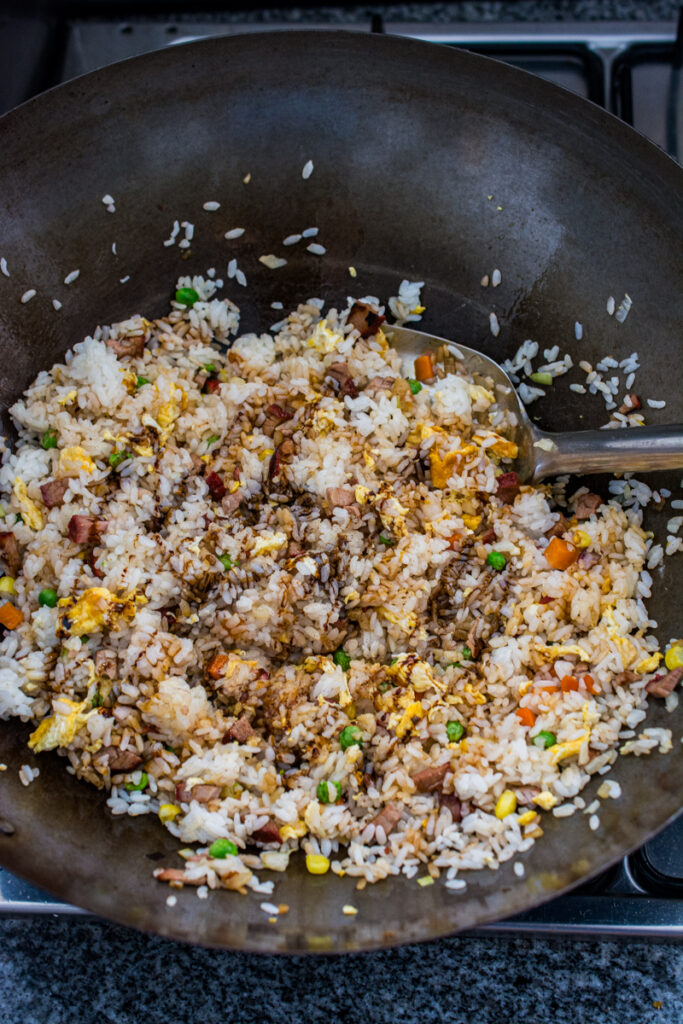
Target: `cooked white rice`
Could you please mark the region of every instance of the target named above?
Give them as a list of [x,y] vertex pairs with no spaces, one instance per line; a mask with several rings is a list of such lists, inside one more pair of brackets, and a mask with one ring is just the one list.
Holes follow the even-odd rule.
[[[584,803],[573,802],[593,774],[610,771],[622,739],[645,718],[645,687],[660,659],[640,590],[645,562],[654,563],[638,505],[604,504],[581,525],[583,556],[566,571],[551,568],[544,553],[558,516],[550,487],[523,486],[505,502],[496,492],[515,455],[490,390],[439,364],[434,385],[417,388],[381,330],[363,339],[347,320],[349,308],[322,313],[319,299],[297,307],[276,334],[242,335],[226,352],[222,344],[238,330],[238,309],[215,295],[219,282],[188,276],[177,283],[199,295],[191,309],[175,301],[169,315],[152,323],[139,316],[94,332],[35,382],[12,409],[20,439],[0,468],[6,531],[15,538],[22,558],[9,602],[24,618],[0,643],[0,715],[33,722],[32,751],[59,749],[79,776],[108,791],[113,814],[158,814],[181,844],[198,844],[199,851],[183,850],[184,866],[156,872],[170,883],[272,892],[255,874],[258,869],[285,870],[292,852],[302,848],[310,868],[375,881],[396,873],[433,879],[445,871],[448,889],[462,889],[461,869],[496,868],[543,836],[542,815],[569,816]],[[420,282],[404,281],[388,307],[401,322],[420,319]],[[671,748],[668,730],[645,730],[621,748],[636,755]],[[206,848],[217,839],[229,839],[238,853],[216,856]],[[57,480],[62,500],[49,507],[42,487]],[[539,349],[528,341],[518,355],[518,368]],[[80,517],[92,517],[85,542]],[[136,355],[116,354],[141,342]]]

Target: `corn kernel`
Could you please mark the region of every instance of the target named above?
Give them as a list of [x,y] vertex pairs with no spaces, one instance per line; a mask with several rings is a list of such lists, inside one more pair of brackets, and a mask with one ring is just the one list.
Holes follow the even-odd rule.
[[274,450],[272,449],[266,448],[259,453],[258,457],[260,461],[265,461],[266,458],[268,458],[274,454]]
[[665,664],[667,669],[671,671],[675,669],[683,666],[683,643],[677,642],[668,649],[665,656]]
[[498,799],[495,809],[495,816],[502,820],[510,814],[515,812],[517,805],[517,799],[515,794],[510,790],[505,790]]
[[530,810],[518,816],[518,825],[523,826],[529,824],[537,818],[537,812]]
[[16,594],[15,585],[14,587],[15,582],[14,578],[7,576],[3,576],[0,580],[0,593],[8,594],[12,595]]
[[177,805],[170,803],[165,803],[160,806],[158,813],[159,819],[164,823],[174,820],[181,812],[181,808]]
[[330,862],[328,858],[322,855],[316,854],[308,854],[306,857],[306,867],[309,873],[316,875],[326,874],[330,866]]
[[584,549],[589,547],[591,543],[591,539],[587,532],[583,530],[574,530],[572,540],[576,547]]

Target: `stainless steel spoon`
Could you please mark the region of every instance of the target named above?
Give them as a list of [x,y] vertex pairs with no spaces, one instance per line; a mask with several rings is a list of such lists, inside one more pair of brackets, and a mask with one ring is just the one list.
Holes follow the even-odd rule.
[[499,405],[515,414],[517,421],[514,439],[520,450],[514,467],[521,481],[536,482],[555,475],[570,473],[580,475],[594,473],[683,469],[683,425],[648,426],[637,428],[575,431],[562,433],[552,433],[541,430],[532,423],[509,377],[495,361],[475,350],[448,340],[407,328],[392,325],[385,328],[385,334],[403,359],[406,376],[412,376],[414,359],[419,355],[445,346],[474,378],[489,378],[489,389],[494,390]]

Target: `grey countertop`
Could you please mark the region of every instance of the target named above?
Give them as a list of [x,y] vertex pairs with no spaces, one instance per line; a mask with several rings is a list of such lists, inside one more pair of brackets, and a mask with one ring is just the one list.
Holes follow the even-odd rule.
[[517,938],[457,938],[392,951],[326,959],[261,957],[199,949],[145,936],[99,921],[34,918],[0,922],[0,1024],[230,1024],[328,1024],[332,1021],[377,1024],[518,1024],[675,1024],[679,1023],[683,974],[683,947],[672,944],[623,943]]
[[[683,986],[683,948],[672,943],[598,942],[556,939],[462,937],[385,952],[326,959],[259,957],[194,948],[143,935],[100,921],[35,917],[0,921],[0,1024],[181,1024],[185,1022],[232,1024],[328,1024],[332,1020],[378,1024],[496,1024],[506,1020],[537,1024],[678,1024]],[[679,6],[676,0],[520,0],[492,2],[377,5],[283,11],[271,9],[230,16],[230,20],[336,22],[381,11],[387,21],[674,20]]]
[[[214,12],[206,17],[223,21],[275,22],[292,21],[307,23],[335,23],[369,19],[374,14],[381,14],[385,21],[463,22],[530,21],[594,21],[598,20],[621,21],[671,21],[677,19],[679,0],[463,0],[458,3],[408,3],[398,4],[374,3],[318,7],[274,6],[251,4],[252,9],[232,12]],[[187,19],[197,20],[197,13],[186,14]],[[200,0],[195,10],[201,10],[202,5]]]

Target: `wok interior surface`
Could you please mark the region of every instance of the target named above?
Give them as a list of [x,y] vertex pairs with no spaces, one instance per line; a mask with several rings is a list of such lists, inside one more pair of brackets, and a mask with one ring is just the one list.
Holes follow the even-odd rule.
[[[135,313],[162,314],[178,275],[222,268],[234,254],[249,277],[247,290],[228,282],[225,291],[242,309],[242,329],[266,328],[276,318],[268,304],[277,299],[287,307],[313,295],[343,303],[347,294],[394,295],[402,278],[425,280],[423,328],[503,359],[529,337],[593,362],[638,351],[642,363],[635,390],[667,401],[666,410],[646,410],[649,423],[682,420],[676,347],[681,317],[680,170],[651,144],[597,108],[526,74],[480,57],[395,38],[295,32],[207,40],[114,65],[43,95],[0,120],[0,236],[12,277],[0,279],[0,405],[4,411],[42,368],[47,368],[94,327]],[[683,769],[680,718],[654,701],[647,723],[675,729],[672,753],[620,760],[610,777],[620,781],[625,795],[602,804],[600,830],[592,833],[582,813],[567,822],[544,816],[545,837],[523,858],[527,876],[518,880],[509,862],[496,871],[472,872],[462,894],[394,877],[358,893],[353,880],[310,876],[299,861],[277,883],[273,899],[291,907],[273,926],[258,906],[263,897],[219,893],[204,902],[185,889],[172,909],[165,904],[170,890],[151,879],[157,853],[170,865],[179,844],[152,818],[111,818],[104,795],[70,777],[55,754],[40,756],[40,779],[24,789],[16,771],[27,759],[28,728],[12,721],[0,728],[0,758],[11,767],[2,778],[0,812],[17,830],[12,837],[0,836],[0,863],[45,889],[105,917],[177,939],[244,950],[323,952],[365,949],[432,938],[524,910],[605,867],[664,825],[679,808]],[[554,430],[599,426],[606,418],[602,398],[575,396],[564,382],[530,409],[543,427]],[[665,559],[650,606],[663,642],[680,632],[676,559]],[[261,253],[282,253],[281,239],[315,225],[327,256],[312,256],[300,245],[284,251],[288,266],[272,272],[256,261]],[[175,219],[196,224],[189,256],[163,244]],[[634,307],[622,326],[604,312],[609,294],[618,302],[628,291]],[[480,287],[480,278],[498,266],[503,283],[494,291]],[[679,477],[660,473],[648,481],[678,493]],[[237,225],[247,229],[239,243],[226,243],[223,232]],[[488,314],[494,309],[502,326],[498,339],[489,333]],[[647,515],[660,540],[667,513]],[[109,215],[100,199],[110,192],[117,212]],[[63,277],[79,267],[78,282],[65,288]],[[207,200],[222,202],[218,214],[202,211]],[[316,169],[306,182],[300,172],[310,158]],[[24,306],[19,297],[31,286],[38,295]],[[582,343],[573,340],[576,319],[585,327]],[[360,910],[352,919],[341,914],[345,902]],[[605,479],[586,482],[606,495]],[[592,800],[599,778],[582,795]]]

